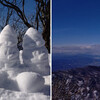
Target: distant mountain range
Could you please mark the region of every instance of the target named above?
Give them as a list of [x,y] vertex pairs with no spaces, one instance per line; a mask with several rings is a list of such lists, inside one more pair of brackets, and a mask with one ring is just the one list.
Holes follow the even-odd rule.
[[88,67],[78,68],[62,71],[53,72],[52,79],[53,79],[52,82],[52,86],[53,86],[52,90],[53,94],[52,93],[53,99],[51,100],[100,100],[100,67],[94,66],[86,66]]

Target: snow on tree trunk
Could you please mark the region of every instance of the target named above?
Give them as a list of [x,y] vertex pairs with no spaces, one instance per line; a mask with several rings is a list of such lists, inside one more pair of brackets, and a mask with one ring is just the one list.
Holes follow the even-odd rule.
[[37,30],[33,28],[29,28],[26,33],[23,40],[23,60],[24,64],[28,67],[31,67],[33,71],[38,73],[42,75],[48,75],[50,70],[48,69],[50,69],[48,59],[48,52],[45,46],[43,45],[45,45],[45,41],[43,40],[42,36]]
[[18,67],[20,62],[19,61],[19,52],[17,48],[17,35],[14,30],[11,26],[7,25],[7,27],[6,25],[2,31],[1,30],[0,39],[0,68],[8,68],[6,69],[11,68]]

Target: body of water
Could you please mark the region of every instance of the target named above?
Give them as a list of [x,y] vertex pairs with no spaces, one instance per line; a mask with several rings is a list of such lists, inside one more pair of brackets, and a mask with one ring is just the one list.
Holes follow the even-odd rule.
[[80,67],[84,67],[90,65],[100,66],[100,56],[90,55],[81,54],[75,55],[70,55],[58,53],[59,54],[55,53],[57,54],[53,54],[53,58],[52,61],[53,59],[52,63],[53,65],[52,70],[54,71],[63,70],[75,68]]

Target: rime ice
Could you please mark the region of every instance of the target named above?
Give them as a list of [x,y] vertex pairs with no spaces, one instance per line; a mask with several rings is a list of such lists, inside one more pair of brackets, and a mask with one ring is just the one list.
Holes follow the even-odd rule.
[[48,56],[48,52],[44,45],[45,45],[45,43],[41,35],[37,30],[33,28],[29,28],[26,33],[23,40],[23,50],[24,48],[23,53],[23,59],[24,63],[27,67],[31,67],[33,71],[38,73],[42,75],[48,75],[49,73],[49,67]]
[[12,68],[10,67],[14,68],[16,65],[16,67],[19,66],[19,51],[18,51],[16,43],[17,43],[17,36],[14,30],[11,26],[8,25],[6,26],[5,27],[2,31],[0,35],[0,68],[5,68],[3,67],[7,68],[5,67]]
[[[5,28],[1,31],[0,38],[0,81],[0,100],[8,100],[8,96],[9,98],[9,100],[41,100],[49,100],[49,96],[43,94],[45,90],[47,93],[46,85],[51,85],[47,82],[49,78],[49,65],[48,56],[48,52],[44,45],[45,45],[45,43],[40,33],[36,30],[32,28],[30,28],[28,29],[24,38],[23,44],[24,50],[19,52],[17,46],[17,41],[18,43],[17,36],[17,35],[13,28],[10,26],[8,25],[4,27]],[[43,76],[46,75],[48,76]]]

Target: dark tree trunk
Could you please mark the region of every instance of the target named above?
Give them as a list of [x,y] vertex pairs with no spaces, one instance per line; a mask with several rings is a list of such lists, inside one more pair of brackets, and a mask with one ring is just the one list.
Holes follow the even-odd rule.
[[45,40],[45,45],[48,50],[49,54],[50,52],[50,21],[49,19],[45,27],[44,28],[42,35],[43,35],[43,39]]

